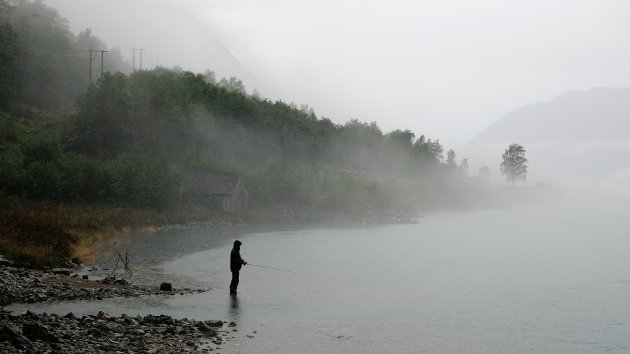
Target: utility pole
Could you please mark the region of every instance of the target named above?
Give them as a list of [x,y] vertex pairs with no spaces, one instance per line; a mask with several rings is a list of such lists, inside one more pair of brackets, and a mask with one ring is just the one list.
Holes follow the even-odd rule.
[[135,56],[136,48],[132,48],[133,56],[133,61],[132,68],[133,68],[132,72],[135,72]]
[[142,70],[142,52],[146,49],[138,48],[132,48],[133,54],[133,72],[137,71],[136,70],[135,61],[136,55],[136,51],[139,51],[140,53],[140,59],[139,70]]
[[143,51],[146,49],[138,49],[140,52],[140,70],[142,70],[142,63]]
[[89,52],[89,84],[93,83],[92,82],[92,53],[98,51],[93,49],[87,49],[89,50],[84,50]]
[[104,53],[109,51],[105,50],[100,50],[101,54],[101,76],[103,76],[104,59]]

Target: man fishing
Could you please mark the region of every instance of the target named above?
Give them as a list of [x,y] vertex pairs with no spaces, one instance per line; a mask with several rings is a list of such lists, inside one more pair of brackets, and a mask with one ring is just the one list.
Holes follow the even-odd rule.
[[238,240],[235,240],[234,243],[230,258],[230,269],[232,273],[232,279],[230,285],[230,295],[237,295],[237,289],[239,282],[239,273],[242,266],[247,264],[247,262],[243,260],[240,254],[240,247],[243,243]]

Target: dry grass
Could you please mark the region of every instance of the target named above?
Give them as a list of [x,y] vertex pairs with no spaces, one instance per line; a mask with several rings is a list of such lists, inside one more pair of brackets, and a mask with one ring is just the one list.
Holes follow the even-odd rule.
[[35,265],[56,265],[72,257],[77,257],[88,261],[95,246],[103,241],[127,232],[141,230],[154,230],[155,226],[175,223],[180,224],[208,220],[214,217],[216,213],[199,206],[178,207],[163,211],[145,210],[127,208],[46,202],[37,202],[5,197],[0,197],[0,252],[10,259]]

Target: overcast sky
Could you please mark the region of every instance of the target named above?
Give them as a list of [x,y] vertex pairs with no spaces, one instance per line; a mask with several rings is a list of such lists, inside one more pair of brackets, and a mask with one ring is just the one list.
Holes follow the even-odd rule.
[[256,85],[265,96],[313,105],[317,113],[340,123],[352,118],[377,122],[386,131],[403,127],[440,139],[449,147],[458,147],[514,108],[547,99],[569,90],[581,90],[599,86],[630,86],[630,0],[494,0],[481,1],[459,0],[387,0],[106,0],[46,0],[70,20],[73,32],[89,27],[110,45],[118,45],[126,56],[131,57],[131,47],[145,47],[144,67],[157,63],[169,66],[176,64],[199,72],[211,67],[221,74],[239,73],[253,90]]

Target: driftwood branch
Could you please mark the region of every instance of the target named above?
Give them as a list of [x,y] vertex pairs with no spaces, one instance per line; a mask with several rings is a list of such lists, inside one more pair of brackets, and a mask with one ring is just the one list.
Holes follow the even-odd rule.
[[123,256],[118,250],[117,253],[117,260],[114,268],[109,276],[114,278],[114,275],[119,265],[120,264],[123,268],[128,276],[133,276],[133,273],[129,265],[130,261],[128,257],[128,253],[125,249],[124,258]]

